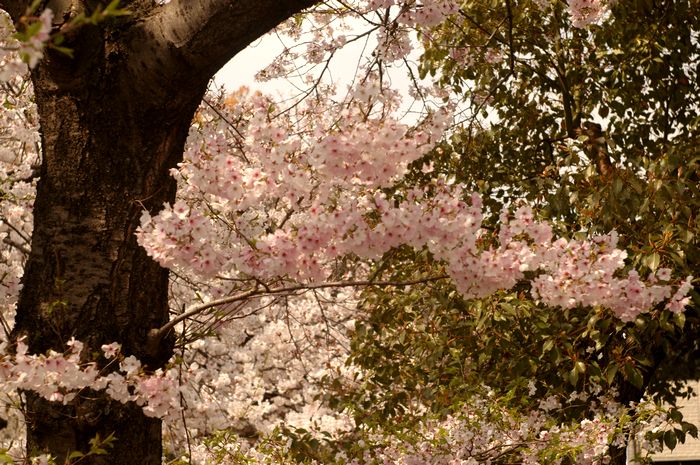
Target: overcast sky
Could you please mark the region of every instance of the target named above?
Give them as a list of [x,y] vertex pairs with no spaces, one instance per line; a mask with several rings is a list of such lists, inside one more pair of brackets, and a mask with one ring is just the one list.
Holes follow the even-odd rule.
[[[256,41],[236,56],[216,74],[215,83],[219,86],[223,86],[230,92],[244,85],[277,96],[291,97],[299,94],[310,86],[304,83],[301,76],[291,80],[277,79],[265,82],[256,82],[255,77],[256,73],[268,65],[284,50],[285,46],[292,47],[295,43],[291,38],[278,36],[272,33]],[[359,64],[364,63],[363,54],[367,55],[373,51],[376,45],[373,35],[368,41],[360,40],[348,44],[336,53],[324,75],[324,82],[329,83],[331,78],[335,83],[338,91],[338,96],[341,100],[348,86],[352,84]],[[401,112],[411,111],[411,114],[404,114],[404,122],[410,122],[422,118],[422,105],[412,105],[413,100],[408,97],[408,90],[412,84],[405,66],[399,62],[396,69],[386,71],[385,79],[389,79],[393,88],[398,90],[406,96]],[[324,65],[320,64],[312,71],[317,74],[323,69]],[[412,53],[411,60],[417,60],[419,53]],[[303,55],[303,45],[295,51]],[[358,33],[362,31],[364,25],[358,24]],[[349,38],[353,33],[344,31]]]

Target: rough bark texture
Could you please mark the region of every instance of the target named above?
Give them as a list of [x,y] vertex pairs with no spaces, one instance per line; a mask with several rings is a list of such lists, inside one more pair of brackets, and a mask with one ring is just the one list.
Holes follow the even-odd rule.
[[[160,7],[147,0],[125,2],[134,12],[131,16],[107,21],[97,26],[85,26],[71,32],[65,45],[74,49],[73,59],[52,52],[33,72],[44,154],[34,211],[34,232],[17,313],[14,337],[25,337],[32,352],[41,353],[51,349],[62,351],[71,336],[87,344],[86,358],[93,357],[104,343],[121,342],[124,353],[136,355],[151,368],[161,367],[172,353],[166,338],[157,350],[146,350],[148,330],[162,326],[168,320],[167,271],[148,258],[136,242],[134,232],[144,207],[154,213],[167,201],[173,201],[176,185],[167,173],[181,158],[191,119],[212,74],[238,51],[288,16],[315,2],[308,0],[177,0]],[[81,396],[67,406],[51,403],[25,392],[28,448],[31,454],[50,452],[62,464],[69,451],[88,451],[90,438],[114,435],[118,441],[109,455],[86,458],[80,464],[157,464],[161,463],[161,421],[144,416],[139,407],[117,403],[98,393]],[[89,10],[90,1],[54,1],[57,28],[77,12]],[[17,20],[29,1],[0,1],[0,6]]]
[[[136,90],[140,78],[121,63],[127,53],[97,37],[84,43],[86,50],[79,51],[95,57],[82,62],[54,56],[36,70],[34,80],[41,125],[44,156],[34,213],[35,229],[15,326],[16,335],[26,335],[31,351],[64,350],[66,340],[73,337],[86,343],[92,353],[109,341],[120,341],[126,353],[135,355],[153,367],[161,366],[170,355],[166,344],[159,353],[144,353],[147,331],[168,321],[167,272],[148,258],[133,236],[143,207],[155,212],[174,197],[175,186],[167,171],[180,159],[191,118],[205,87],[172,95],[171,100],[150,100]],[[98,433],[103,438],[112,433],[118,438],[111,456],[97,459],[92,463],[157,464],[161,461],[160,421],[146,417],[136,408],[99,398],[95,401],[82,398],[61,409],[30,395],[27,408],[29,450],[49,451],[60,457],[73,450],[86,451],[88,441]]]

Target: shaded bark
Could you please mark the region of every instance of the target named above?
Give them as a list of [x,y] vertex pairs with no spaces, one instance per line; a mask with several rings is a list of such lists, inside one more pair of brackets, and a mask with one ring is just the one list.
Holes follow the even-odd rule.
[[[25,270],[13,336],[25,338],[31,352],[62,351],[71,336],[86,343],[85,360],[99,360],[100,345],[116,341],[122,344],[124,354],[138,356],[151,370],[163,366],[171,354],[171,342],[166,337],[159,347],[146,349],[148,331],[168,322],[168,275],[137,245],[134,233],[144,208],[154,213],[174,198],[176,185],[168,173],[181,159],[190,123],[211,75],[236,53],[287,16],[315,2],[307,0],[258,1],[175,0],[166,6],[145,6],[151,2],[135,1],[133,15],[70,31],[65,45],[74,49],[74,59],[52,52],[32,73],[41,128],[43,159],[34,210],[32,247]],[[85,458],[81,464],[159,464],[162,456],[160,420],[146,417],[136,405],[123,405],[91,391],[65,406],[25,393],[28,449],[31,454],[52,453],[60,464],[71,451],[88,451],[91,438],[113,435],[118,439],[110,455]],[[67,21],[69,16],[88,9],[89,2],[75,0],[54,3],[64,9],[55,15]],[[0,0],[0,5],[17,21],[27,2]]]
[[[54,54],[33,73],[44,153],[34,212],[35,222],[31,252],[26,269],[16,318],[15,337],[25,336],[33,353],[65,349],[65,342],[72,337],[87,343],[86,357],[98,352],[101,345],[115,340],[121,343],[126,354],[135,355],[153,368],[164,365],[171,351],[166,342],[153,354],[144,351],[148,329],[164,324],[168,320],[167,272],[147,257],[133,236],[143,207],[153,212],[174,198],[175,186],[167,171],[180,160],[192,115],[204,91],[206,80],[188,92],[173,94],[169,100],[152,98],[138,91],[139,75],[126,65],[130,53],[117,43],[110,43],[96,30],[84,36],[76,62]],[[161,461],[160,420],[145,417],[137,407],[108,400],[104,395],[81,396],[68,406],[58,406],[27,394],[26,413],[29,451],[53,453],[61,462],[70,451],[87,451],[92,437],[116,435],[117,443],[108,457],[95,457],[88,463],[157,464]]]

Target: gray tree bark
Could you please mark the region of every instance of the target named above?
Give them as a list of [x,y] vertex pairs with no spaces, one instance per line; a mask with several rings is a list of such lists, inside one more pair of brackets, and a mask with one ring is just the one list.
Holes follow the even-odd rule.
[[[99,353],[102,343],[121,342],[124,354],[138,356],[151,370],[163,366],[172,353],[171,340],[165,338],[159,347],[146,349],[148,330],[162,326],[168,320],[168,275],[137,245],[134,234],[143,207],[153,213],[174,198],[176,185],[167,172],[181,160],[190,122],[213,74],[240,50],[285,19],[316,3],[312,0],[174,0],[160,7],[150,0],[122,1],[133,14],[69,31],[64,45],[73,49],[74,59],[51,51],[32,73],[41,128],[43,159],[34,210],[34,229],[31,252],[26,266],[13,334],[14,338],[25,337],[31,352],[65,351],[65,344],[72,336],[86,343],[85,355]],[[25,393],[28,452],[32,454],[50,453],[62,464],[71,451],[88,451],[90,438],[114,435],[118,440],[109,455],[85,458],[81,464],[160,464],[162,452],[160,420],[146,417],[137,406],[121,404],[93,391],[64,406]],[[56,9],[54,22],[57,29],[81,12],[88,12],[98,3],[92,0],[43,1]],[[31,0],[0,0],[0,5],[17,23]]]

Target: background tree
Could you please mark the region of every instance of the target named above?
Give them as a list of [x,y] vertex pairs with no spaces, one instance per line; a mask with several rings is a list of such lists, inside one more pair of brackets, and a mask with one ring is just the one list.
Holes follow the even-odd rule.
[[[576,15],[566,15],[560,2],[510,2],[493,10],[477,5],[465,6],[460,13],[460,38],[452,44],[474,60],[474,65],[459,69],[454,60],[434,61],[438,57],[428,51],[425,70],[432,63],[441,67],[445,81],[467,89],[466,97],[487,96],[480,109],[497,114],[499,122],[478,135],[472,154],[494,153],[504,161],[494,170],[484,170],[469,177],[506,202],[524,200],[545,206],[542,214],[572,231],[602,232],[614,229],[621,233],[626,247],[633,255],[633,263],[653,272],[661,266],[671,266],[689,273],[697,272],[700,256],[697,239],[700,222],[695,212],[699,201],[697,137],[697,44],[694,39],[700,27],[697,4],[693,1],[641,2],[614,5],[601,27],[576,28]],[[695,375],[695,343],[685,338],[697,330],[697,295],[691,311],[685,313],[684,331],[658,338],[659,319],[638,322],[632,339],[640,341],[640,369],[645,379],[638,388],[643,389],[651,383],[663,396],[663,381]],[[466,131],[455,140],[457,148],[471,143],[470,131]]]
[[[653,272],[665,265],[697,275],[700,253],[698,246],[700,165],[697,149],[697,130],[698,5],[693,1],[633,2],[613,5],[608,17],[593,18],[597,24],[582,29],[564,2],[507,1],[496,4],[464,2],[458,14],[434,30],[424,31],[426,50],[421,63],[423,75],[433,75],[462,95],[465,102],[464,124],[456,130],[451,140],[417,163],[410,184],[429,181],[431,175],[450,174],[482,193],[494,216],[504,205],[524,203],[540,207],[539,212],[568,234],[619,231],[640,273]],[[412,400],[419,399],[439,412],[447,412],[480,381],[510,396],[518,406],[527,397],[536,403],[554,393],[569,393],[596,384],[616,391],[620,402],[638,401],[646,393],[670,402],[685,389],[676,382],[697,377],[698,294],[683,316],[657,311],[638,317],[633,323],[622,323],[600,309],[579,308],[564,312],[550,312],[532,302],[525,288],[481,302],[463,302],[450,286],[431,285],[429,290],[391,293],[369,292],[364,303],[374,310],[355,334],[353,360],[372,374],[343,404],[356,412],[356,417],[373,424],[405,418]],[[429,259],[396,252],[377,271],[383,278],[420,274],[434,266]],[[665,438],[670,447],[693,429],[686,425]],[[588,415],[585,403],[562,413],[570,418]],[[527,379],[537,380],[533,396],[528,394]],[[431,161],[434,173],[421,173],[421,166]]]

